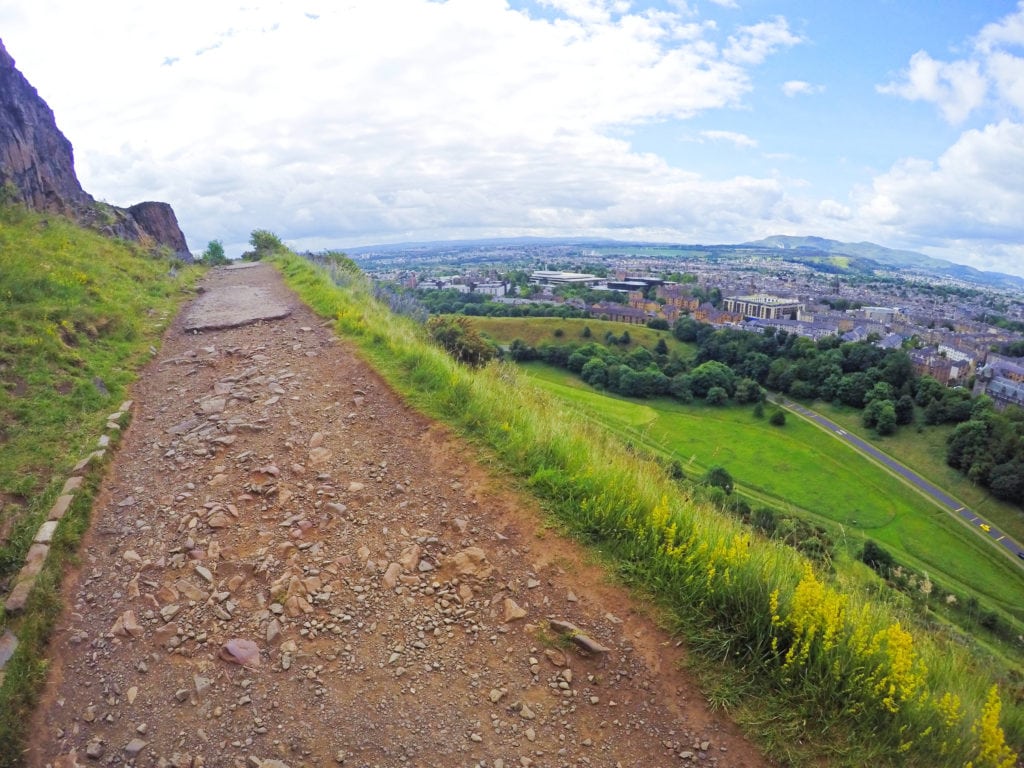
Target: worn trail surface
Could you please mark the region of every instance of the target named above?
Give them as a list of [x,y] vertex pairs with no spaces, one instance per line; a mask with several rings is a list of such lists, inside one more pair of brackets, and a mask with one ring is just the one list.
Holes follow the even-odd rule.
[[[487,472],[461,442],[408,407],[285,287],[271,266],[211,271],[201,297],[181,314],[134,390],[135,416],[108,471],[81,554],[81,567],[65,584],[66,612],[52,644],[51,678],[33,726],[28,765],[239,766],[265,768],[312,766],[762,766],[767,764],[727,720],[709,713],[695,687],[675,666],[682,652],[618,588],[608,584],[577,548],[546,530],[536,507]],[[574,641],[547,620],[573,623],[581,633]]]

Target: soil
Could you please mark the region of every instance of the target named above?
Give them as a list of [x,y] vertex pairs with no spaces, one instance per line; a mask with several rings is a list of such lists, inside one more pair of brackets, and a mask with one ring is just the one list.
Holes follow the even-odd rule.
[[[577,545],[552,533],[535,501],[518,493],[451,432],[407,407],[363,361],[286,288],[274,268],[258,266],[209,272],[199,302],[181,312],[134,389],[133,419],[107,472],[81,552],[80,568],[64,584],[65,612],[53,639],[49,682],[32,724],[28,766],[111,765],[272,768],[308,766],[723,766],[753,768],[769,764],[724,715],[710,710],[694,682],[679,667],[685,650],[656,626],[645,605],[612,583]],[[214,311],[207,329],[200,314],[220,297],[239,312],[238,325]]]

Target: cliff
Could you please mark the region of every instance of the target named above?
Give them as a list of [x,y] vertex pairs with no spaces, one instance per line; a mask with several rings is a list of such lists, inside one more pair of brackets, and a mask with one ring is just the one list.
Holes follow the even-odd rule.
[[191,261],[192,257],[173,210],[167,203],[143,202],[125,209],[98,203],[82,187],[75,172],[72,145],[58,128],[52,111],[36,90],[17,69],[14,61],[0,41],[0,185],[4,197],[13,198],[36,210],[60,213],[111,236],[169,248],[180,258]]

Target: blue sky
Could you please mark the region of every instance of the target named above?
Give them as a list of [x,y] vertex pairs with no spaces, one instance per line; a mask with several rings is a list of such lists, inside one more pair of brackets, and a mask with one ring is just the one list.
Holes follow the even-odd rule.
[[282,0],[262,2],[106,0],[102,9],[70,0],[0,1],[0,35],[19,67],[49,103],[73,145],[82,184],[95,196],[118,205],[159,198],[173,204],[194,252],[216,237],[237,255],[254,228],[270,228],[295,248],[327,248],[413,240],[526,235],[580,235],[682,242],[741,242],[775,234],[813,235],[913,249],[975,267],[1024,274],[1024,3],[987,0],[819,2],[791,0]]

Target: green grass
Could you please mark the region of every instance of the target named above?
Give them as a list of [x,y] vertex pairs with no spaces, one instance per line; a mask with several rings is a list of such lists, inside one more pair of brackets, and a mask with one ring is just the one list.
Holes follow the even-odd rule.
[[[33,537],[74,464],[94,449],[108,418],[128,396],[128,388],[185,296],[184,289],[199,276],[199,270],[80,228],[59,216],[40,216],[17,206],[0,207],[0,502],[0,585],[7,586],[20,568]],[[18,650],[7,666],[0,692],[0,766],[18,766],[29,712],[45,676],[45,644],[59,611],[59,589],[63,571],[88,523],[90,504],[95,488],[95,476],[76,494],[72,509],[60,524],[49,558],[23,613],[13,618],[0,612],[0,630],[11,628],[20,640]]]
[[883,450],[937,485],[1020,542],[1024,542],[1024,512],[1019,508],[996,499],[983,487],[974,483],[946,463],[946,438],[953,429],[951,425],[913,425],[902,427],[892,436],[881,436],[862,426],[859,410],[815,401],[808,406]]
[[[640,346],[653,350],[660,339],[664,339],[670,351],[675,351],[684,359],[692,358],[696,350],[695,345],[677,341],[669,331],[658,331],[646,327],[596,319],[470,317],[471,323],[482,333],[501,345],[507,345],[517,338],[535,347],[545,343],[562,345],[572,343],[580,345],[589,342],[604,343],[605,334],[609,332],[619,338],[627,330],[632,341],[627,347],[614,347],[628,351]],[[583,336],[583,330],[587,326],[591,331],[590,339]],[[554,335],[557,330],[563,331],[561,336]]]
[[973,761],[975,767],[1013,764],[1000,723],[1014,745],[1024,743],[1024,711],[1005,691],[999,704],[996,663],[978,648],[968,651],[942,634],[925,631],[895,603],[852,582],[817,572],[791,549],[753,536],[738,522],[670,479],[661,465],[627,448],[618,437],[534,386],[510,365],[491,365],[477,372],[462,368],[425,340],[421,326],[393,315],[373,299],[367,281],[354,270],[335,270],[333,286],[327,275],[295,256],[278,260],[289,283],[320,315],[334,319],[337,329],[412,405],[450,424],[538,497],[568,532],[600,550],[622,577],[659,603],[675,628],[688,639],[690,652],[706,664],[724,666],[735,682],[714,696],[751,715],[741,718],[770,753],[793,764],[951,766]]
[[751,408],[717,408],[698,403],[686,405],[667,399],[636,401],[595,391],[573,375],[547,365],[531,363],[524,367],[537,383],[628,439],[633,439],[679,460],[690,477],[699,476],[711,465],[725,466],[744,490],[753,491],[753,498],[770,500],[777,507],[831,526],[834,536],[855,557],[868,537],[886,546],[899,561],[927,574],[950,591],[979,595],[1017,621],[1019,631],[1024,632],[1024,607],[1019,598],[1024,590],[1024,578],[1019,567],[905,483],[821,429],[792,415],[781,429],[753,416]]

